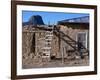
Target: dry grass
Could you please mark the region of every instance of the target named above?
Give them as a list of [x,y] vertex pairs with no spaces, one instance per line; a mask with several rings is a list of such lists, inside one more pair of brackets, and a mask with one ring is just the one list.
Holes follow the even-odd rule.
[[35,58],[24,60],[22,61],[24,62],[23,65],[23,69],[34,68],[43,68],[56,67],[65,67],[78,66],[88,66],[89,64],[89,60],[88,56],[86,56],[82,59],[78,58],[79,59],[72,58],[68,59],[64,59],[64,61],[62,64],[62,59],[59,59],[51,60],[39,58]]

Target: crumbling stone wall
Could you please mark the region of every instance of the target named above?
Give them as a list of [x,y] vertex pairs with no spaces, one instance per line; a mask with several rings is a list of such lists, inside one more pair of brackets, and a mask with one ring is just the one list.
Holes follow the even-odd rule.
[[45,45],[44,42],[45,40],[44,39],[46,34],[46,30],[37,29],[37,28],[30,26],[24,26],[22,30],[22,57],[23,57],[22,61],[23,65],[26,64],[28,64],[28,60],[29,61],[35,57],[36,57],[39,58],[37,57],[44,55],[42,53],[42,49]]
[[54,34],[53,35],[52,48],[52,54],[50,55],[57,57],[55,58],[59,58],[61,56],[60,51],[60,41],[59,37]]
[[[88,33],[90,31],[87,29],[81,29],[73,28],[61,25],[60,26],[60,31],[61,31],[65,34],[72,38],[73,40],[77,41],[77,39],[76,38],[78,33],[80,32],[84,32]],[[61,39],[60,52],[63,52],[64,53],[64,57],[67,57],[68,56],[67,51],[69,50],[73,50],[73,48],[65,42],[62,40]],[[65,39],[70,40],[68,38]],[[75,53],[75,52],[74,51],[74,53]]]
[[[25,64],[24,62],[28,60],[29,59],[34,58],[34,56],[39,55],[41,55],[42,51],[42,47],[44,46],[43,42],[44,44],[44,38],[46,34],[45,33],[45,30],[41,30],[35,29],[35,26],[34,28],[30,27],[23,27],[22,36],[22,50],[23,60],[23,64]],[[67,58],[68,54],[67,55],[67,50],[69,50],[73,48],[71,47],[65,42],[61,39],[60,38],[60,37],[55,35],[54,33],[53,35],[52,45],[51,56],[55,56],[56,58],[60,58],[62,57],[61,53],[63,52],[64,53],[64,57]],[[74,29],[73,28],[61,25],[59,25],[60,27],[60,31],[61,31],[65,34],[69,36],[74,40],[76,41],[76,37],[78,32],[88,32],[88,30],[86,29],[76,29],[78,28]],[[38,31],[35,33],[31,31],[33,31]],[[33,36],[35,40],[35,43],[33,40]],[[39,31],[44,31],[44,32],[37,32]],[[34,43],[34,45],[32,44]]]

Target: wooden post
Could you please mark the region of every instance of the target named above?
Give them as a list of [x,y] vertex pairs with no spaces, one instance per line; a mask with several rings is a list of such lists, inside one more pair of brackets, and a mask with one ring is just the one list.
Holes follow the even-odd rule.
[[64,46],[62,49],[62,64],[64,64]]

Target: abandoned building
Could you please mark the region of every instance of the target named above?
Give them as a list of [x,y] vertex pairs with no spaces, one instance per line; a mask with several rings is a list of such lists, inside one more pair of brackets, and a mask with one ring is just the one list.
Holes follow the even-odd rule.
[[[62,42],[62,47],[61,45],[62,49],[64,46],[65,50],[64,48],[65,52],[64,52],[65,54],[67,50],[67,52],[70,51],[68,52],[73,51],[75,54],[75,50],[77,50],[78,46],[78,42],[81,42],[82,43],[81,47],[83,48],[81,49],[83,53],[85,53],[89,54],[89,16],[83,16],[85,17],[81,17],[69,19],[60,21],[58,21],[58,25],[60,25],[60,31],[59,32],[65,35],[63,36],[62,36],[66,41],[66,43],[63,39]],[[67,37],[67,41],[66,39]],[[74,49],[71,49],[72,48]]]
[[[82,55],[89,55],[89,16],[82,17],[70,19],[59,21],[58,21],[57,25],[45,25],[43,21],[41,16],[37,15],[35,15],[30,18],[29,22],[27,22],[23,23],[22,32],[22,50],[23,60],[27,60],[29,58],[31,59],[37,57],[43,58],[47,58],[49,60],[61,58],[69,58],[74,57],[75,59],[75,55],[81,56],[80,55],[80,53],[78,49],[78,44],[79,40],[81,43],[81,47]],[[23,65],[24,63],[26,61],[23,61]]]

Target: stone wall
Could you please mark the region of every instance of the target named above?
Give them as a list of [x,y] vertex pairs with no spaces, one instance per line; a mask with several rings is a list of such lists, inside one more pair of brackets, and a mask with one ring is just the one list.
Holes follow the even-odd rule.
[[[74,28],[74,29],[70,27],[64,26],[61,25],[60,27],[60,31],[61,31],[65,34],[67,35],[74,40],[77,41],[77,34],[80,32],[84,32],[88,33],[90,31],[87,29],[80,29]],[[62,39],[61,41],[60,44],[61,42],[60,49],[61,54],[63,52],[64,53],[64,57],[67,57],[68,56],[67,51],[69,50],[73,50],[73,48],[64,41]],[[71,39],[65,38],[66,40],[70,40]],[[77,45],[76,44],[76,46],[77,46]],[[75,53],[75,52],[74,51],[74,53]]]
[[[39,55],[43,54],[42,53],[42,49],[45,45],[44,44],[44,38],[46,34],[45,35],[45,30],[34,29],[36,28],[34,27],[35,28],[29,27],[31,28],[27,27],[25,27],[23,28],[22,37],[22,49],[23,59],[28,60],[26,59],[34,58],[34,56]],[[61,55],[62,51],[64,53],[64,57],[67,57],[68,56],[67,51],[68,50],[72,49],[72,47],[71,47],[65,42],[57,36],[54,34],[53,35],[52,45],[51,56],[56,56],[54,57],[60,58],[62,57],[62,53]],[[74,29],[70,27],[59,25],[60,27],[60,31],[61,31],[65,34],[69,36],[74,40],[76,41],[76,37],[79,31],[80,32],[88,32],[88,30],[86,29]],[[33,42],[33,36],[35,40]],[[38,31],[36,32],[31,32],[33,31]]]

